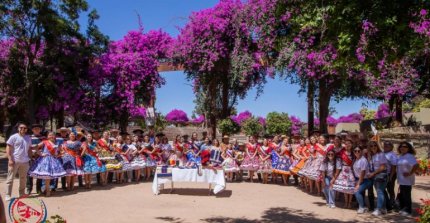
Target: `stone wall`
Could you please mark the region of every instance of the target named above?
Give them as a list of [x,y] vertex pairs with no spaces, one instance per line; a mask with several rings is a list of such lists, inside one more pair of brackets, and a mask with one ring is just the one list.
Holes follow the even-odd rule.
[[393,143],[395,147],[395,150],[397,150],[397,147],[400,142],[405,141],[411,142],[414,146],[414,147],[417,152],[417,158],[430,158],[430,132],[428,132],[423,128],[398,127],[397,128],[385,129],[381,130],[379,133],[381,141],[389,141]]

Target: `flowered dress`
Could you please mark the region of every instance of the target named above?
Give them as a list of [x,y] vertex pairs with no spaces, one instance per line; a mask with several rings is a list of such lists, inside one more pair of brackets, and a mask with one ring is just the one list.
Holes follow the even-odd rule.
[[273,149],[269,146],[261,146],[258,152],[260,159],[260,163],[258,171],[258,173],[272,173],[272,165],[271,158],[264,160],[263,159],[270,155]]
[[143,151],[145,155],[146,167],[155,167],[157,166],[157,162],[155,158],[154,160],[154,156],[155,155],[151,154],[154,149],[150,143],[143,143]]
[[271,157],[272,169],[274,169],[277,165],[279,161],[280,155],[279,156],[278,151],[280,151],[281,147],[282,144],[278,144],[272,143],[271,146],[273,149],[271,153]]
[[116,160],[122,165],[121,169],[118,170],[122,171],[128,171],[132,170],[132,165],[131,167],[130,160],[131,158],[130,153],[126,144],[122,144],[118,143],[116,144],[114,144],[114,149],[116,153],[115,156]]
[[58,145],[56,145],[47,140],[43,140],[43,149],[40,157],[34,162],[29,171],[29,176],[40,179],[54,179],[62,177],[67,174],[62,165],[60,161],[56,156],[58,155]]
[[[309,161],[308,162],[309,158],[301,158],[303,159],[294,160],[294,161],[290,167],[290,172],[291,174],[303,176],[303,174],[305,170],[306,165]],[[307,145],[305,146],[299,146],[297,149],[298,153],[302,156],[304,157],[308,157],[311,155],[310,150],[312,147],[311,145]]]
[[67,141],[63,144],[63,148],[65,152],[62,157],[62,159],[63,167],[66,172],[68,176],[78,175],[82,175],[84,174],[83,169],[83,161],[80,155],[81,143],[82,142],[77,141],[69,142],[71,141]]
[[281,151],[281,153],[279,157],[279,160],[277,164],[274,168],[273,172],[279,174],[285,175],[289,175],[290,173],[290,167],[292,163],[292,156],[291,152],[290,147],[286,147],[284,151]]
[[225,157],[226,157],[223,162],[222,165],[225,172],[236,172],[240,170],[238,164],[236,163],[234,151],[231,149],[227,149],[225,152]]
[[98,154],[99,154],[99,158],[105,166],[107,171],[111,171],[120,170],[122,169],[122,163],[119,162],[115,157],[111,149],[111,145],[104,139],[99,139],[97,142],[99,146],[101,149]]
[[312,180],[318,181],[322,180],[321,177],[320,167],[325,157],[328,146],[323,146],[320,144],[316,144],[315,147],[315,151],[316,155],[314,160],[312,161],[312,165],[311,165],[306,173],[306,177],[307,177]]
[[247,155],[245,151],[245,157],[240,167],[241,170],[256,171],[258,170],[260,166],[259,163],[259,158],[257,153],[254,157],[252,157],[256,151],[260,148],[259,144],[256,143],[256,144],[247,143],[246,146],[248,150],[248,154]]
[[353,154],[350,152],[348,152],[344,149],[338,153],[341,160],[342,168],[333,186],[333,190],[349,194],[354,194],[355,184],[355,179],[352,168],[353,162]]
[[161,147],[161,152],[162,162],[163,166],[164,164],[168,164],[169,159],[173,152],[173,150],[172,146],[168,143],[166,144],[162,144]]
[[199,151],[199,149],[195,147],[190,144],[184,144],[184,147],[188,148],[186,152],[187,163],[186,164],[187,167],[194,167],[200,165],[201,165],[201,157],[199,156],[197,156],[197,154]]
[[104,164],[100,161],[96,152],[95,152],[97,144],[94,140],[93,142],[89,143],[86,144],[87,148],[86,154],[83,157],[84,162],[84,166],[83,169],[85,174],[93,174],[106,172],[106,168]]
[[132,169],[135,170],[141,169],[145,167],[146,165],[144,155],[140,154],[140,152],[137,148],[135,144],[130,144],[128,146],[130,150],[130,155],[131,159],[130,164]]

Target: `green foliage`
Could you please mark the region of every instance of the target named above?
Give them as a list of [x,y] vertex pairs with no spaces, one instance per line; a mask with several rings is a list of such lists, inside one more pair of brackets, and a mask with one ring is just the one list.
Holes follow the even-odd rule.
[[271,112],[267,114],[266,121],[266,130],[268,134],[287,134],[292,124],[292,123],[287,113],[286,113]]
[[218,128],[223,135],[231,135],[239,132],[240,131],[240,127],[237,123],[233,122],[230,118],[226,118],[228,119],[224,119],[218,122]]
[[66,220],[62,217],[58,215],[53,215],[55,216],[51,216],[47,221],[46,219],[46,223],[66,223]]
[[264,128],[263,127],[257,118],[253,117],[248,119],[242,123],[242,128],[244,132],[248,135],[259,135],[263,132]]
[[422,204],[421,205],[419,209],[418,207],[418,211],[419,217],[417,218],[417,222],[423,222],[421,223],[430,222],[430,199],[421,199]]
[[155,124],[154,129],[155,132],[162,132],[168,124],[167,120],[166,120],[165,116],[160,113],[159,112],[156,116]]
[[376,111],[374,110],[370,110],[367,108],[362,108],[359,113],[363,116],[363,120],[367,120],[374,119],[375,117]]

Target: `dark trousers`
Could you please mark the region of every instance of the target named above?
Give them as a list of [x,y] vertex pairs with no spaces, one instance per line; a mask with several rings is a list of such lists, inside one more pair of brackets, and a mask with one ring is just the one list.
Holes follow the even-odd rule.
[[100,184],[100,173],[97,173],[96,176],[97,180],[97,184]]
[[61,177],[61,179],[62,189],[66,189],[66,177]]
[[114,173],[112,172],[108,172],[107,181],[108,183],[112,183],[113,181],[113,177]]
[[362,192],[362,195],[364,199],[365,197],[366,192],[367,190],[367,196],[369,201],[369,205],[368,207],[369,211],[373,211],[375,207],[375,202],[374,204],[375,198],[373,185],[373,181],[371,185],[368,189]]
[[399,185],[400,193],[399,192],[400,209],[409,213],[412,213],[412,203],[411,194],[412,186],[408,185]]
[[82,175],[79,175],[78,178],[78,183],[81,188],[83,185],[83,179]]
[[393,178],[388,181],[387,184],[386,190],[384,192],[384,196],[385,198],[387,211],[389,211],[393,209],[394,208],[395,200],[395,193],[394,191],[396,178],[397,178],[395,174],[393,177]]
[[[30,194],[32,192],[33,186],[33,177],[27,176],[27,178],[26,187]],[[39,193],[41,192],[42,182],[42,180],[40,179],[36,179],[36,192]]]

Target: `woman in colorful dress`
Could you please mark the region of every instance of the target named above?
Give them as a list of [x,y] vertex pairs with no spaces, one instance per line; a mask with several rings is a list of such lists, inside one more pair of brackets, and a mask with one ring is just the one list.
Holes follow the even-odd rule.
[[[352,167],[354,159],[353,151],[353,143],[351,139],[345,139],[345,148],[339,151],[337,156],[341,163],[341,170],[339,174],[334,176],[330,184],[334,190],[343,193],[345,197],[345,208],[351,208],[352,197],[354,193],[355,183],[355,179]],[[336,136],[335,143],[335,148],[339,146],[340,142],[340,138]],[[333,150],[335,153],[337,152]]]
[[81,148],[81,142],[76,140],[76,135],[73,131],[69,135],[69,140],[64,143],[62,147],[63,152],[62,159],[63,167],[67,174],[66,177],[67,190],[74,190],[74,187],[75,177],[79,175],[83,175],[84,174],[83,169],[83,163],[80,152]]
[[117,161],[114,156],[112,150],[112,146],[111,142],[109,138],[111,134],[107,131],[106,131],[102,133],[102,138],[97,141],[98,151],[99,158],[105,166],[106,167],[106,171],[105,173],[101,173],[101,182],[103,186],[107,184],[108,180],[108,175],[110,175],[109,178],[112,179],[113,177],[113,171],[120,169],[123,165]]
[[124,172],[129,170],[130,169],[130,165],[128,159],[127,161],[127,156],[128,148],[125,147],[125,144],[123,139],[121,135],[118,135],[114,141],[113,145],[115,159],[120,163],[121,163],[121,169],[117,169],[115,172],[116,178],[116,183],[123,183],[124,179]]
[[320,136],[319,139],[319,143],[315,144],[314,149],[315,147],[315,158],[312,162],[312,164],[308,170],[306,174],[307,178],[312,182],[310,184],[315,183],[317,191],[317,195],[320,196],[321,194],[321,181],[322,181],[321,177],[320,166],[324,159],[326,154],[326,139],[324,136]]
[[207,154],[208,154],[210,158],[210,165],[213,167],[221,167],[221,165],[223,161],[222,153],[223,153],[220,143],[218,139],[214,139],[212,144],[209,148],[209,150]]
[[82,154],[83,154],[84,165],[83,169],[85,174],[84,177],[85,187],[88,189],[92,188],[91,187],[91,175],[99,173],[103,173],[106,172],[106,168],[99,159],[97,154],[96,152],[97,148],[97,144],[93,139],[92,135],[91,134],[87,134],[86,139],[86,141],[83,145],[83,150]]
[[186,159],[184,151],[184,147],[182,139],[183,138],[179,135],[177,135],[173,144],[173,148],[177,159],[179,162],[178,166],[184,166],[186,162]]
[[227,174],[227,181],[233,182],[233,173],[239,171],[239,167],[236,162],[235,156],[235,152],[233,149],[233,145],[228,143],[227,148],[222,154],[222,156],[224,160],[222,164],[224,170]]
[[[283,184],[288,185],[290,173],[290,167],[292,163],[292,158],[291,147],[288,143],[288,138],[285,138],[280,148],[279,156],[279,160],[274,168],[273,172],[281,175],[282,176]],[[273,153],[276,151],[272,152]]]
[[299,145],[293,152],[293,156],[295,160],[291,166],[290,168],[290,172],[294,175],[296,175],[300,177],[301,186],[306,189],[310,186],[305,174],[312,162],[312,158],[311,153],[313,150],[313,146],[311,143],[313,138],[312,137],[310,141],[307,137],[305,140],[301,139]]
[[52,132],[48,132],[47,140],[43,140],[42,142],[37,145],[39,157],[32,166],[29,171],[29,176],[38,179],[45,179],[45,194],[48,198],[51,192],[50,185],[50,181],[61,177],[66,176],[66,172],[63,167],[59,159],[59,149],[55,142],[55,134]]
[[163,164],[167,164],[170,162],[168,162],[171,156],[174,152],[173,147],[169,144],[168,139],[166,136],[163,136],[161,142],[161,152],[162,162]]
[[[275,169],[279,161],[280,156],[280,152],[282,144],[282,141],[281,143],[278,135],[275,135],[273,139],[270,143],[270,147],[272,148],[271,155],[270,153],[271,157],[272,170],[276,170]],[[277,183],[278,179],[278,174],[274,171],[272,171],[272,181],[273,183]]]
[[145,166],[146,165],[144,157],[140,152],[141,150],[141,145],[139,141],[138,140],[138,136],[133,136],[133,143],[127,145],[130,150],[130,157],[131,159],[130,164],[133,171],[134,169],[135,178],[136,182],[139,182],[140,180],[141,175],[141,171]]
[[146,158],[145,176],[145,180],[150,180],[151,175],[153,170],[157,165],[157,161],[154,156],[153,151],[154,153],[154,148],[152,144],[150,143],[150,139],[148,135],[144,135],[144,140],[142,144],[143,148],[142,150],[142,154],[144,154]]
[[259,168],[259,158],[257,155],[260,145],[259,145],[255,136],[251,136],[249,137],[249,141],[245,146],[245,157],[240,167],[241,170],[249,171],[249,176],[250,182],[254,182],[253,181],[254,172],[258,170]]
[[272,171],[271,154],[271,153],[273,149],[270,146],[269,141],[266,137],[263,141],[263,145],[259,147],[258,154],[260,164],[259,167],[258,173],[261,173],[263,176],[263,184],[267,184],[268,182],[268,175],[273,172]]

